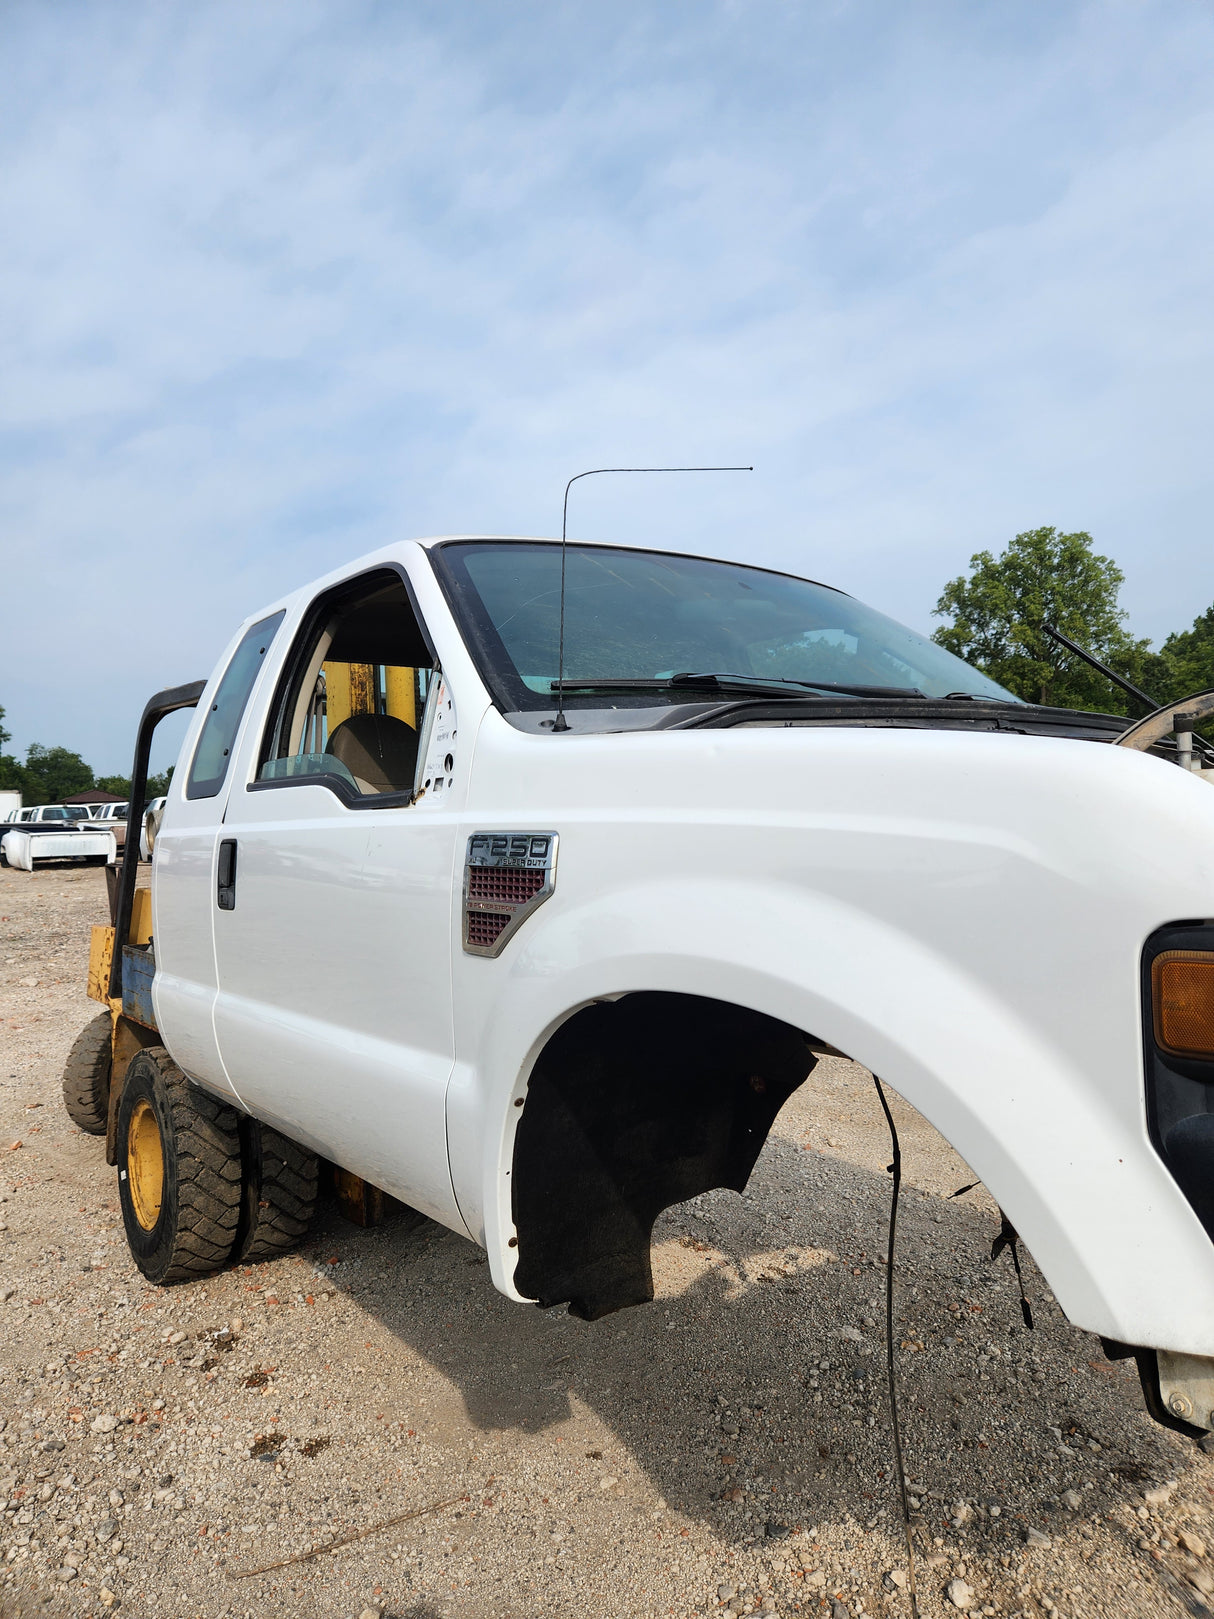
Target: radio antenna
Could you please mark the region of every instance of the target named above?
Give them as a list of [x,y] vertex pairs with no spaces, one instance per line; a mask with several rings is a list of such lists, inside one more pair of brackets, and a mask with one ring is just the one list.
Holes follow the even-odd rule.
[[564,715],[564,675],[567,535],[567,517],[569,493],[572,483],[586,477],[607,474],[739,472],[752,472],[752,466],[713,466],[709,467],[623,467],[592,469],[576,475],[567,482],[564,497],[562,527],[559,618],[558,687],[558,710],[552,726],[553,733],[567,731],[569,727]]

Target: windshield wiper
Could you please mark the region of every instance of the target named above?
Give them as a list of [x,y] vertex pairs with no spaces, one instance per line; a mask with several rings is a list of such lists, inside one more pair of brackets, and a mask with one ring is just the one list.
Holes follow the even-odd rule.
[[923,699],[926,694],[916,688],[801,681],[739,674],[682,672],[668,677],[638,678],[628,677],[550,681],[550,691],[571,694],[622,691],[668,691],[686,688],[710,691],[735,691],[767,696],[794,698],[816,693],[903,699]]
[[1006,698],[958,690],[946,693],[944,700],[955,701],[970,701],[986,703],[997,703],[1007,706],[1023,706],[1018,699]]

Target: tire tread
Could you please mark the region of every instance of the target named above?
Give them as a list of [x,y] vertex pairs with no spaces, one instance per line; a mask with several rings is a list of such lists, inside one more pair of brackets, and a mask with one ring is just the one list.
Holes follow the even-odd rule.
[[319,1160],[314,1153],[268,1126],[254,1122],[252,1127],[260,1133],[260,1174],[256,1204],[238,1258],[244,1262],[256,1262],[274,1257],[288,1251],[305,1235],[313,1215],[319,1186]]
[[112,1019],[107,1011],[89,1020],[72,1045],[64,1070],[62,1085],[65,1108],[73,1123],[87,1134],[102,1135],[107,1131],[112,1049]]
[[173,1129],[176,1163],[177,1221],[167,1266],[152,1280],[166,1284],[211,1274],[226,1265],[232,1256],[241,1209],[241,1166],[238,1111],[191,1084],[163,1047],[147,1047],[139,1055],[153,1063],[163,1084]]

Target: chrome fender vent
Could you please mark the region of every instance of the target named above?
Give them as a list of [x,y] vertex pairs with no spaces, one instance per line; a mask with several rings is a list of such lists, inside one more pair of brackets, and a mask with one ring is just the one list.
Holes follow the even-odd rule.
[[463,946],[466,953],[495,958],[525,919],[554,891],[558,838],[554,832],[480,832],[468,838],[464,875]]

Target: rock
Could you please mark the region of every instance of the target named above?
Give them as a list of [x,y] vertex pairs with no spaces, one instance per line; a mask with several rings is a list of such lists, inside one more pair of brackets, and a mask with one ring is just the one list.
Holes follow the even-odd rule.
[[953,1578],[945,1588],[945,1597],[959,1610],[968,1610],[973,1604],[975,1594],[972,1587],[964,1580],[960,1578]]
[[1071,1512],[1078,1512],[1083,1504],[1083,1498],[1079,1491],[1072,1488],[1063,1492],[1060,1498],[1063,1505]]
[[966,1501],[960,1500],[953,1504],[951,1519],[954,1527],[960,1527],[966,1524],[973,1516],[972,1509]]
[[378,1607],[367,1607],[359,1614],[359,1619],[383,1619],[382,1609]]
[[831,1619],[850,1619],[847,1607],[841,1600],[834,1598],[831,1604]]
[[859,1329],[852,1326],[844,1326],[837,1329],[837,1336],[843,1339],[857,1343],[863,1341],[863,1334]]
[[603,1492],[614,1487],[618,1484],[618,1479],[613,1476],[608,1476],[600,1479],[598,1488]]
[[892,1588],[905,1589],[907,1584],[907,1573],[898,1567],[887,1572],[885,1576],[885,1582]]
[[764,1533],[767,1538],[776,1540],[787,1539],[790,1533],[789,1526],[776,1520],[768,1520],[765,1525]]
[[112,1518],[106,1518],[98,1525],[96,1533],[99,1540],[104,1542],[112,1539],[118,1526]]
[[118,1420],[113,1414],[104,1414],[95,1418],[90,1425],[91,1431],[100,1434],[112,1433],[118,1426]]
[[1168,1482],[1144,1492],[1144,1499],[1149,1507],[1160,1508],[1168,1504],[1176,1487],[1175,1482]]
[[111,1607],[114,1603],[116,1599],[115,1593],[102,1585],[98,1593],[100,1599],[104,1606]]
[[177,1330],[170,1334],[167,1341],[171,1345],[177,1345],[185,1341],[187,1334],[181,1330]]
[[1178,1539],[1183,1548],[1192,1555],[1202,1559],[1206,1554],[1206,1546],[1204,1541],[1195,1531],[1181,1530],[1178,1535]]
[[1214,1575],[1207,1569],[1199,1568],[1190,1572],[1187,1577],[1192,1585],[1202,1594],[1208,1596],[1214,1593]]
[[78,1570],[70,1565],[66,1564],[58,1569],[55,1576],[60,1582],[67,1583],[78,1577]]
[[719,1601],[726,1602],[737,1596],[737,1587],[735,1584],[723,1583],[717,1587],[717,1596]]
[[1030,1526],[1024,1532],[1024,1538],[1027,1546],[1035,1548],[1048,1548],[1051,1544],[1051,1538],[1038,1528]]

